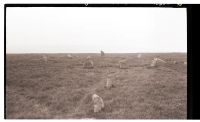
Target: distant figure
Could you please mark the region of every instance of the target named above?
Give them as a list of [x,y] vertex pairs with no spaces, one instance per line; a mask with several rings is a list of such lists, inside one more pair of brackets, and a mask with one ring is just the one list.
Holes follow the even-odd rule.
[[104,109],[104,104],[103,99],[99,96],[95,94],[93,94],[92,99],[94,106],[94,112],[97,113],[95,112],[100,112],[103,107]]
[[141,58],[141,54],[138,54],[137,57],[140,58]]
[[72,58],[72,55],[70,54],[67,55],[68,58]]
[[112,81],[110,80],[112,79],[107,78],[106,84],[106,88],[110,89],[113,85]]
[[101,52],[101,56],[104,56],[105,54],[102,50]]
[[119,67],[120,69],[124,69],[128,68],[127,61],[125,60],[120,60],[119,63]]

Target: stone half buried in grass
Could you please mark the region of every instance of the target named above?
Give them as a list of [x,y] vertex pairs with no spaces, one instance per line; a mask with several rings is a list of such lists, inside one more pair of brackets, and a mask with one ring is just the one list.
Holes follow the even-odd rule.
[[166,64],[166,61],[163,60],[159,58],[154,58],[151,63],[150,66],[153,67],[161,65]]
[[173,61],[173,64],[177,64],[177,61]]
[[151,64],[150,65],[151,67],[155,67],[156,65],[157,60],[156,62],[156,60],[152,60]]
[[66,56],[70,59],[72,59],[72,55],[70,54],[69,54]]
[[94,64],[92,60],[87,60],[85,63],[84,61],[83,68],[91,69],[94,68]]
[[126,60],[120,60],[119,63],[119,68],[122,69],[127,69],[129,66]]
[[91,56],[87,56],[86,59],[89,60],[91,59]]

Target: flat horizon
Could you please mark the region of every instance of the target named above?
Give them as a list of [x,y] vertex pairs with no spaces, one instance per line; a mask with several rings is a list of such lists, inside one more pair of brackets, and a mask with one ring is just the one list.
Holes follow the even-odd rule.
[[[59,53],[55,52],[57,53],[5,53],[8,54],[101,54],[99,53],[94,53],[90,52],[86,53],[70,53],[72,52]],[[143,54],[146,53],[144,54],[158,53],[188,53],[186,52],[134,52],[120,53],[114,53],[110,52],[112,53],[104,53],[107,54],[138,54],[138,53]]]

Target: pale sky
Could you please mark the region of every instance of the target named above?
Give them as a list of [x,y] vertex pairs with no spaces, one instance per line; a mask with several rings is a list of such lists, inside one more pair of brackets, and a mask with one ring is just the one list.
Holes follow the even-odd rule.
[[8,7],[6,15],[6,52],[9,53],[99,53],[101,49],[106,53],[125,53],[148,52],[187,52],[187,23],[186,8],[152,8],[148,7],[136,8],[132,7],[126,8],[113,8],[75,7],[12,7]]

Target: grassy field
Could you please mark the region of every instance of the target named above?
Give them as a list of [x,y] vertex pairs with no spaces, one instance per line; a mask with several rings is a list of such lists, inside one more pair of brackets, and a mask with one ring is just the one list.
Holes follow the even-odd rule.
[[[187,60],[187,54],[183,53],[163,53],[150,54],[142,54],[142,58],[138,59],[136,54],[108,54],[104,57],[100,57],[101,54],[72,54],[73,58],[69,59],[66,54],[6,54],[6,118],[11,119],[17,118],[24,119],[81,119],[85,118],[104,119],[187,119],[187,66],[182,63]],[[99,113],[93,113],[92,95],[94,92],[103,98],[106,107]],[[82,66],[88,55],[91,56],[94,63],[94,69],[84,69]],[[158,57],[168,62],[165,64],[159,64],[155,67],[149,67],[151,62],[154,57]],[[126,59],[130,68],[120,70],[118,61],[122,59]],[[115,86],[109,90],[105,88],[106,79],[109,74]],[[48,56],[48,61],[45,63],[42,59],[43,55]],[[178,63],[176,64],[172,64],[175,59]]]

